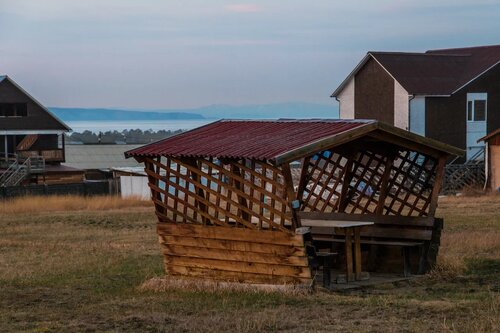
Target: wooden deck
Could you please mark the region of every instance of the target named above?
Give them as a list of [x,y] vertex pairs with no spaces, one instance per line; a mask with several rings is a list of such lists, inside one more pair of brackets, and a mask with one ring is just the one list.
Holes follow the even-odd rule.
[[320,273],[315,276],[315,283],[318,288],[335,292],[349,291],[373,288],[379,287],[383,285],[390,284],[396,284],[402,282],[409,281],[421,278],[423,275],[414,275],[409,277],[405,277],[401,274],[379,273],[370,273],[370,278],[366,280],[357,281],[353,281],[348,283],[337,283],[337,277],[344,273],[340,271],[333,271],[331,284],[328,289],[322,287],[323,275]]

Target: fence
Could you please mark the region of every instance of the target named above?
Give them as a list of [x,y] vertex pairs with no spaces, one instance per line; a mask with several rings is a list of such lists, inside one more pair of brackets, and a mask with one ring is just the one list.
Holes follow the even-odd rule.
[[484,162],[471,164],[472,163],[461,164],[450,164],[445,167],[445,173],[443,182],[442,193],[445,194],[453,194],[467,188],[483,188],[485,180],[485,167]]
[[0,198],[9,198],[28,195],[68,195],[68,194],[89,196],[96,195],[103,195],[114,194],[117,192],[113,187],[111,182],[105,181],[100,181],[96,182],[90,182],[67,184],[36,185],[0,187]]

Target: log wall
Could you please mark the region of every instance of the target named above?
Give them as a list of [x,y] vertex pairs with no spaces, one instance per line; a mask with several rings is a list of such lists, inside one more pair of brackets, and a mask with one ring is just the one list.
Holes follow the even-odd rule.
[[171,275],[208,278],[216,280],[251,283],[281,284],[285,283],[296,284],[310,284],[312,280],[302,236],[279,231],[261,230],[251,230],[247,228],[241,228],[175,223],[160,223],[157,226],[161,250],[164,256],[164,263],[167,274]]

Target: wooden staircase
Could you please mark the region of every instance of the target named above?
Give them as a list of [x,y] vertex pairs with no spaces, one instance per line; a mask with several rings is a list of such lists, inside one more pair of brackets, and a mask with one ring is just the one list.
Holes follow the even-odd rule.
[[38,156],[36,157],[30,157],[25,160],[22,164],[16,159],[2,175],[0,175],[0,187],[15,186],[19,185],[22,181],[32,174],[41,173],[45,172],[45,162],[43,157]]
[[35,134],[31,135],[26,135],[19,143],[16,148],[18,151],[29,150],[37,140],[38,140],[39,136],[38,134]]
[[445,172],[442,190],[441,190],[443,194],[454,194],[466,188],[483,188],[486,177],[485,179],[485,162],[484,160],[485,152],[484,148],[480,150],[471,158],[463,164],[456,164],[452,162],[445,167]]

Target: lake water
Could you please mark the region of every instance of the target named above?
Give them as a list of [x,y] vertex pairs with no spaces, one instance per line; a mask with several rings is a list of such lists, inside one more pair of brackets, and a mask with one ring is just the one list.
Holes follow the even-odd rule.
[[211,122],[215,121],[215,119],[204,119],[200,120],[146,120],[124,121],[64,121],[75,132],[82,132],[86,130],[98,133],[99,132],[113,131],[115,130],[120,132],[126,129],[130,130],[131,129],[152,130],[156,131],[161,130],[179,130],[177,129],[187,130],[202,126]]

